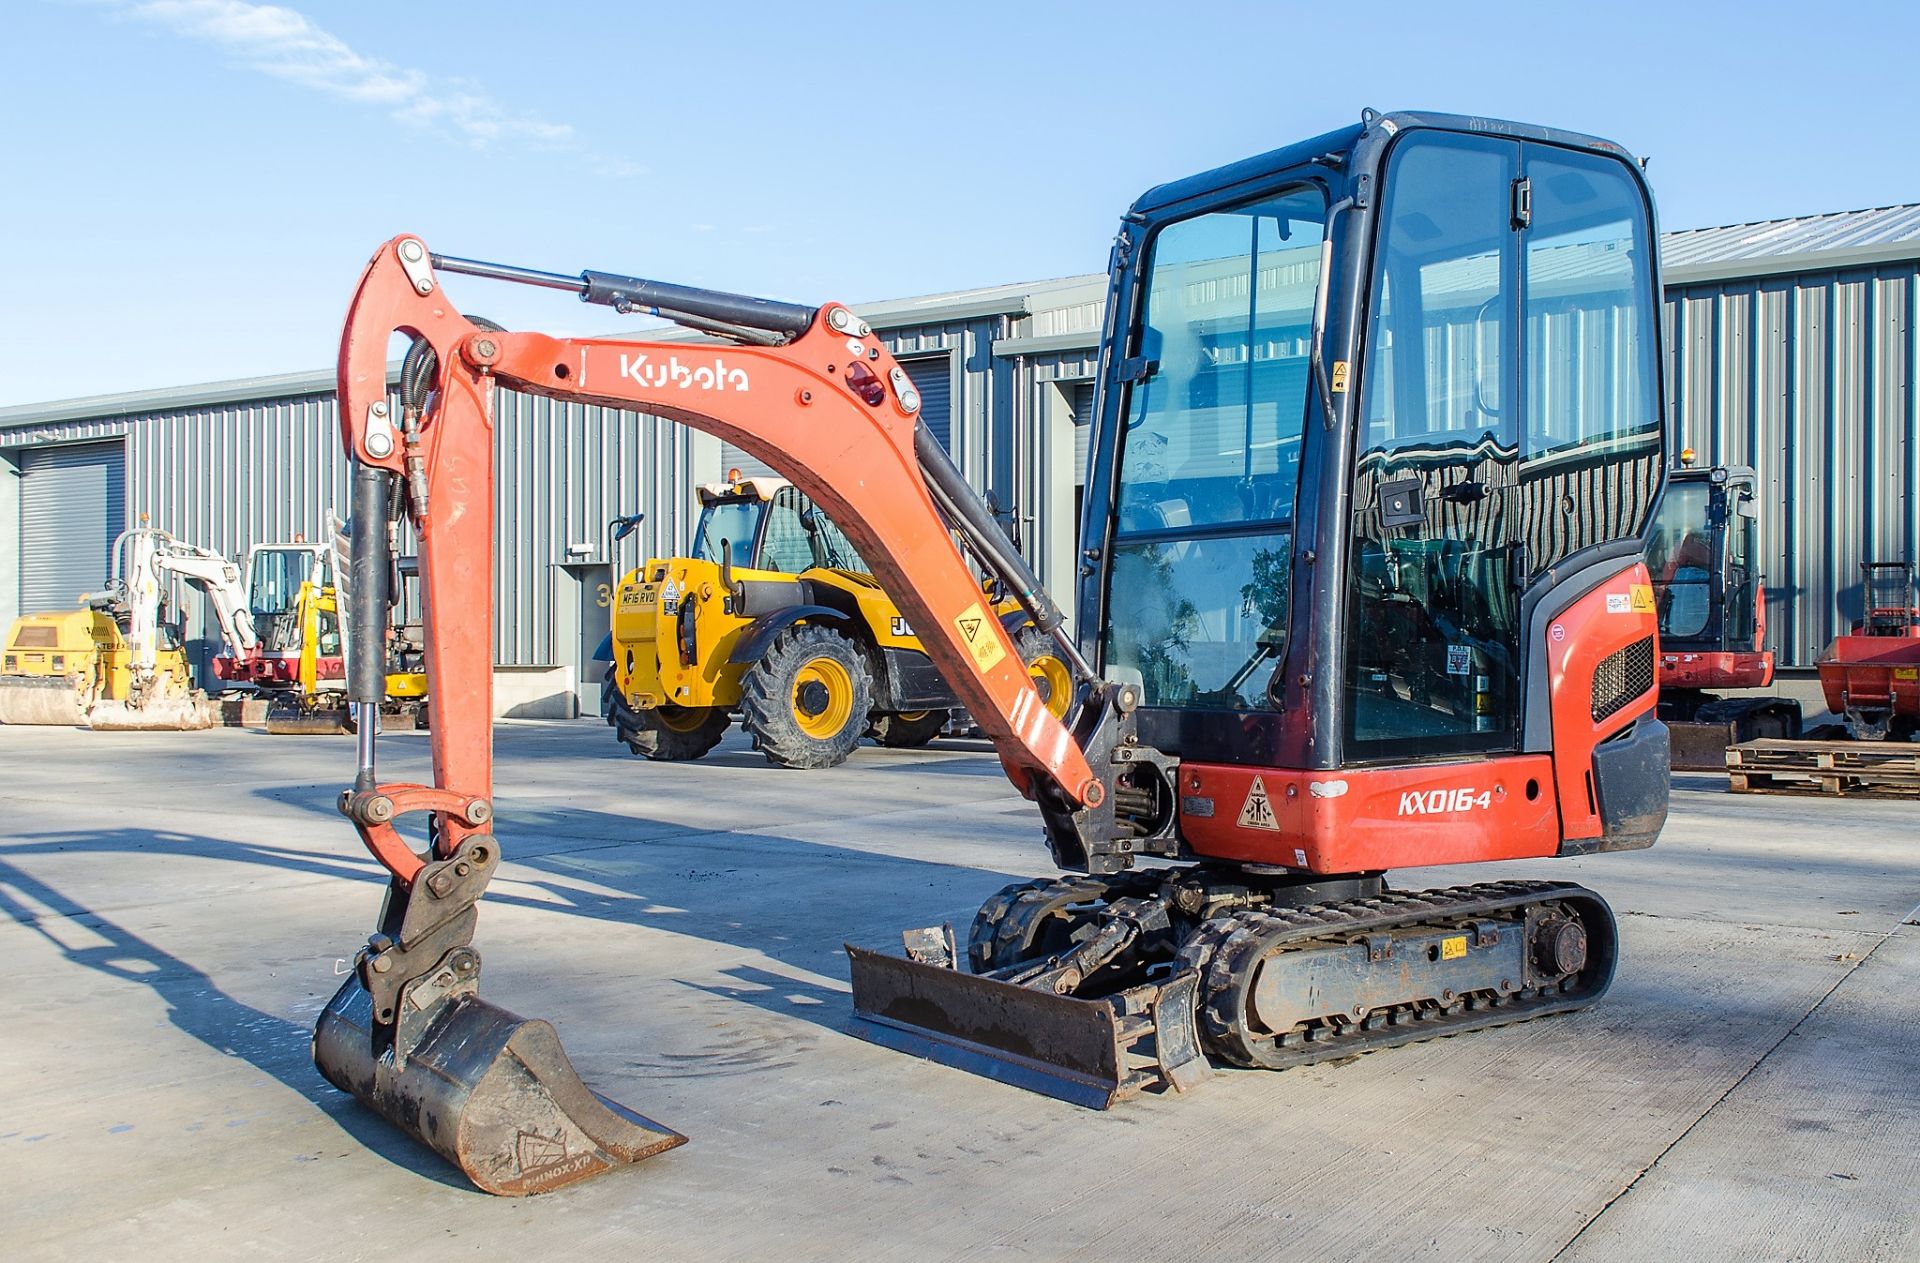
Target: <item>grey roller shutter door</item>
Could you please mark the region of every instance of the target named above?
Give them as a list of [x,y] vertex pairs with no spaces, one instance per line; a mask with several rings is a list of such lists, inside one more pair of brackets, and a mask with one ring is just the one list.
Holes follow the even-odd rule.
[[1087,469],[1092,429],[1095,383],[1090,380],[1068,384],[1068,389],[1074,425],[1074,465],[1076,486],[1083,486],[1087,479]]
[[906,360],[901,362],[921,398],[920,421],[928,427],[943,446],[951,451],[952,381],[952,354],[943,354],[935,357]]
[[74,609],[81,594],[102,591],[109,575],[111,545],[126,524],[124,446],[118,442],[29,449],[20,460],[20,611],[25,613]]

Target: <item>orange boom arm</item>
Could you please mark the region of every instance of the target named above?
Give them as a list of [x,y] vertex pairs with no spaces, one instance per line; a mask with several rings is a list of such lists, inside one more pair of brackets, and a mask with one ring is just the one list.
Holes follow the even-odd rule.
[[[448,855],[488,821],[464,813],[491,795],[491,642],[495,533],[492,402],[495,384],[530,394],[650,412],[718,436],[773,465],[829,511],[909,617],[926,650],[999,750],[1010,779],[1031,798],[1039,776],[1079,804],[1098,802],[1103,790],[1080,747],[1039,698],[1020,657],[955,543],[920,471],[915,452],[918,401],[904,372],[863,322],[837,303],[820,307],[807,329],[784,346],[696,345],[609,339],[568,339],[481,330],[453,307],[434,277],[419,239],[402,235],[381,246],[363,274],[349,313],[339,357],[342,440],[356,461],[400,475],[424,471],[424,502],[413,507],[420,543],[427,668],[436,712],[431,736],[435,787],[392,785],[377,791],[398,810],[425,808],[440,812],[439,855]],[[423,416],[396,419],[386,386],[389,339],[394,330],[427,342],[438,357],[436,391]],[[369,849],[401,881],[410,881],[422,863],[399,838],[382,804],[372,820],[354,816]]]

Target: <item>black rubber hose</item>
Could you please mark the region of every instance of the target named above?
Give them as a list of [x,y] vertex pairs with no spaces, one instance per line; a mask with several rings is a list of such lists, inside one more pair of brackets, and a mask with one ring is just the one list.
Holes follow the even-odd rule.
[[944,447],[924,424],[916,425],[915,449],[922,472],[952,506],[962,520],[956,523],[982,561],[987,564],[1044,633],[1051,635],[1065,619],[1026,561],[1015,548],[976,491],[969,484]]
[[[414,338],[403,360],[400,376],[400,396],[403,409],[422,411],[437,379],[438,368],[437,355],[431,344],[424,339]],[[506,332],[505,327],[481,316],[467,315],[468,321],[483,331]]]

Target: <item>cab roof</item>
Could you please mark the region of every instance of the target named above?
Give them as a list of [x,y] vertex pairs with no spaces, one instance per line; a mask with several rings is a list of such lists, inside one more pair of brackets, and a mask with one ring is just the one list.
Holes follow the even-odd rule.
[[740,498],[744,495],[760,501],[769,501],[782,489],[790,485],[789,481],[781,477],[764,475],[741,478],[734,482],[723,481],[699,484],[696,491],[702,503],[718,500]]
[[1348,155],[1371,127],[1381,128],[1391,134],[1419,128],[1428,128],[1504,136],[1603,152],[1632,161],[1634,156],[1618,144],[1585,134],[1514,121],[1422,111],[1402,111],[1377,115],[1367,110],[1361,122],[1261,154],[1151,188],[1134,201],[1132,212],[1146,215],[1173,204],[1241,184],[1257,182],[1329,154]]

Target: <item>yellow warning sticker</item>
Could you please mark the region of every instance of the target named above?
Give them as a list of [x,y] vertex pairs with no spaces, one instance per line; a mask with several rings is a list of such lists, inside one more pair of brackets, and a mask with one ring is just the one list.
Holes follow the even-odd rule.
[[1892,672],[1892,676],[1895,680],[1906,681],[1920,680],[1920,668],[1910,667],[1895,667]]
[[1441,945],[1441,955],[1443,959],[1458,959],[1464,957],[1467,952],[1467,939],[1465,935],[1444,938]]
[[976,669],[983,672],[991,669],[1005,657],[1005,651],[999,637],[994,634],[991,617],[985,613],[979,603],[974,603],[955,619],[955,625],[974,660]]
[[1238,827],[1259,829],[1278,832],[1280,828],[1262,779],[1256,775],[1237,819]]
[[1331,393],[1342,393],[1346,392],[1349,369],[1349,363],[1343,359],[1333,363],[1329,389]]
[[1655,613],[1655,608],[1652,587],[1646,584],[1633,584],[1630,589],[1631,595],[1631,609],[1637,613]]

